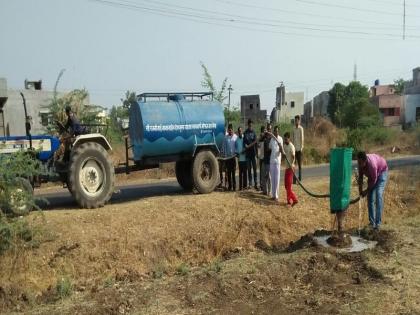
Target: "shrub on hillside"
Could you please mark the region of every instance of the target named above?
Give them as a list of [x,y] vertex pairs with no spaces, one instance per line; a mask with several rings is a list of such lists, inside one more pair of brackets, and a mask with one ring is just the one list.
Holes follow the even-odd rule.
[[[22,206],[26,209],[25,205],[29,205],[39,209],[36,205],[33,195],[25,190],[26,185],[30,185],[30,179],[40,174],[40,169],[39,161],[34,158],[34,152],[25,152],[22,151],[10,154],[0,154],[0,254],[12,248],[31,248],[39,245],[41,232],[43,223],[38,221],[34,218],[30,221],[23,217],[13,218],[13,215],[23,215],[26,210],[22,210]],[[21,186],[23,182],[25,185]],[[21,253],[22,251],[16,251]]]
[[371,128],[366,128],[364,132],[367,141],[371,143],[383,145],[388,144],[395,140],[398,134],[398,131],[394,129],[390,128],[382,127],[369,127]]
[[344,144],[345,147],[353,148],[353,152],[357,152],[361,150],[362,148],[362,143],[364,131],[361,129],[347,129],[346,132],[346,140]]
[[19,152],[8,154],[0,154],[0,210],[4,211],[13,212],[13,209],[16,208],[16,214],[20,215],[18,206],[26,204],[36,207],[33,196],[33,195],[27,191],[33,191],[30,182],[32,178],[40,174],[40,163],[34,156],[36,152],[29,152],[19,151]]

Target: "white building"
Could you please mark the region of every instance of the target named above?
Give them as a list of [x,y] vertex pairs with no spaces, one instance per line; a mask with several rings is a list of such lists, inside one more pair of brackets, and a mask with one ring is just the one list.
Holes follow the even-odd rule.
[[287,122],[294,123],[294,118],[297,114],[300,116],[304,114],[304,92],[285,92],[285,99],[284,104],[281,105],[279,113],[279,122]]
[[[7,89],[7,80],[3,78],[0,78],[0,137],[9,136],[17,136],[26,135],[25,124],[25,115],[22,97],[19,93],[23,93],[26,100],[27,115],[31,117],[31,134],[41,134],[45,133],[45,127],[48,123],[48,111],[45,107],[53,97],[53,91],[47,91],[42,89],[42,81],[29,81],[25,80],[24,88],[20,90],[18,89]],[[59,98],[64,93],[58,93]]]
[[410,83],[406,85],[404,92],[404,119],[405,125],[411,126],[420,121],[420,67],[416,67],[418,68],[413,69],[413,79]]

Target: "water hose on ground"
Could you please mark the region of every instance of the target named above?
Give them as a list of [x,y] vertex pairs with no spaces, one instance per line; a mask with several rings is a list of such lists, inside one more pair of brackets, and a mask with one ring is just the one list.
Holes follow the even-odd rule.
[[[295,173],[294,169],[291,164],[286,155],[284,154],[285,159],[287,163],[292,170],[293,176],[296,181],[305,192],[310,196],[316,198],[330,198],[330,194],[321,194],[312,192],[306,188],[298,178]],[[351,204],[355,204],[356,203],[361,199],[360,196],[359,196],[354,199],[351,199],[349,203]],[[219,160],[227,160],[232,158],[235,156],[230,156],[232,157],[226,157],[220,158],[219,156]]]
[[[286,155],[284,154],[286,162],[291,169],[295,180],[306,193],[310,196],[316,198],[330,198],[330,194],[321,194],[312,192],[305,187],[298,178],[295,173],[294,169],[291,164]],[[360,196],[359,196],[354,199],[350,200],[350,202],[348,203],[352,204],[356,203],[360,200]]]

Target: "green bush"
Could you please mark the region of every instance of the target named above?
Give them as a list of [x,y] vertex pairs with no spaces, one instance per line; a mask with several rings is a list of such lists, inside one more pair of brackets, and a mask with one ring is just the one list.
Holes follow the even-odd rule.
[[[49,238],[43,229],[43,221],[38,223],[30,224],[29,223],[26,217],[10,218],[0,212],[0,255],[6,251],[13,248],[19,248],[17,249],[25,248],[25,249],[38,247],[44,237]],[[42,215],[41,211],[40,213],[41,217]]]
[[188,265],[184,263],[181,263],[176,269],[176,273],[179,275],[185,276],[185,275],[189,274],[190,270]]
[[347,129],[346,132],[346,136],[345,147],[353,148],[353,152],[357,152],[361,150],[364,131],[363,129]]
[[71,295],[73,287],[73,286],[69,278],[67,277],[62,277],[62,278],[58,280],[56,285],[56,289],[58,296],[62,299]]
[[323,158],[319,152],[314,148],[310,148],[309,153],[309,155],[311,159],[314,163],[322,163],[324,161]]
[[11,226],[5,222],[0,217],[0,254],[7,250],[12,246],[13,242],[13,232]]
[[398,131],[394,129],[390,128],[382,127],[370,127],[366,129],[365,130],[366,140],[370,143],[372,143],[382,145],[388,144],[395,140],[396,136],[397,138]]

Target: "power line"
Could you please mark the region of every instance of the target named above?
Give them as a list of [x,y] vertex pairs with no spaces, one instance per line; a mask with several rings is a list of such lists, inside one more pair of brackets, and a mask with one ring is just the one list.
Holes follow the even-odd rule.
[[[374,2],[383,4],[387,4],[397,6],[401,7],[399,6],[401,6],[401,2],[394,2],[379,0],[369,0],[369,2]],[[411,4],[407,4],[407,7],[420,7],[420,5]]]
[[[386,11],[375,10],[371,9],[364,8],[360,8],[348,6],[337,4],[328,3],[309,0],[295,0],[298,2],[310,4],[312,5],[323,6],[333,7],[362,12],[366,13],[367,12],[378,14],[388,15],[395,16],[400,16],[400,14]],[[419,15],[408,15],[406,16],[415,17],[420,17]]]
[[[90,1],[114,7],[121,7],[127,9],[145,11],[153,14],[189,20],[200,23],[210,24],[227,27],[245,30],[279,34],[293,36],[316,37],[343,39],[359,39],[380,40],[384,40],[387,38],[379,38],[378,36],[384,36],[392,38],[399,38],[399,35],[395,34],[383,34],[363,32],[338,30],[329,30],[305,27],[283,26],[287,28],[320,32],[324,32],[343,33],[353,35],[362,35],[375,36],[377,37],[369,38],[341,37],[325,36],[317,34],[312,34],[294,33],[282,31],[277,31],[265,29],[252,28],[234,25],[231,24],[235,23],[248,24],[252,25],[276,27],[281,26],[269,23],[249,22],[212,16],[207,16],[194,14],[183,11],[175,10],[170,11],[166,9],[146,7],[130,3],[126,1],[122,2],[105,0],[88,0]],[[203,21],[203,19],[206,20],[217,21],[218,23]],[[409,37],[415,38],[420,36],[409,35]],[[220,24],[220,22],[227,22],[230,24]]]
[[[287,20],[271,19],[266,19],[227,13],[218,11],[209,10],[193,8],[193,7],[170,4],[165,2],[153,0],[141,0],[144,2],[167,6],[165,7],[179,8],[201,13],[209,13],[215,15],[220,15],[227,16],[233,18],[245,19],[247,21],[264,21],[263,25],[268,26],[285,26],[287,27],[291,24],[307,26],[314,27],[325,27],[329,28],[328,30],[335,32],[337,31],[337,27],[344,28],[367,28],[363,26],[341,26],[328,24],[304,23]],[[395,30],[395,27],[371,27],[369,28],[382,29],[391,29]],[[135,2],[121,0],[127,3],[136,4]],[[270,24],[270,22],[274,22],[278,24]]]
[[[226,0],[213,0],[215,1],[233,6],[245,7],[262,10],[286,13],[291,14],[303,16],[308,16],[318,18],[336,19],[335,20],[363,23],[368,23],[376,25],[382,25],[400,27],[400,24],[393,24],[387,23],[368,20],[362,19],[355,19],[343,17],[327,15],[323,15],[312,13],[282,9],[273,7],[269,7],[254,5],[232,1]],[[380,1],[382,0],[377,0]]]

